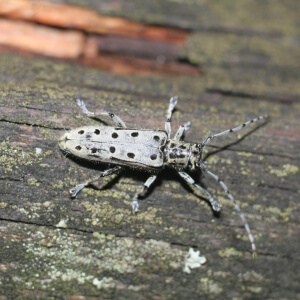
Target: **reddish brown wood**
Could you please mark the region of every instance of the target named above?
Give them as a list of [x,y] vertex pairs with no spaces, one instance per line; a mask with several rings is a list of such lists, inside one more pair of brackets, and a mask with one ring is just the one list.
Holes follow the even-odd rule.
[[24,51],[28,51],[54,57],[61,58],[76,59],[81,55],[85,39],[84,34],[78,31],[70,30],[63,31],[56,29],[21,21],[16,21],[1,19],[0,22],[0,44],[7,45]]
[[141,37],[156,40],[160,40],[179,45],[183,44],[188,34],[188,31],[180,29],[152,26],[116,17],[112,17],[102,16],[92,10],[65,4],[57,4],[53,3],[28,0],[15,0],[11,1],[0,1],[0,15],[15,19],[31,21],[49,25],[62,27],[65,28],[75,28],[77,29],[100,34],[114,34],[135,37]]

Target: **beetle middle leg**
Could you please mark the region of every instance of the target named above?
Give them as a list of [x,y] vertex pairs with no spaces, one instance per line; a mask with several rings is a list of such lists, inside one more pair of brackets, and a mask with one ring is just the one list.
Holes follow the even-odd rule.
[[185,181],[194,186],[202,192],[208,199],[214,212],[217,213],[218,213],[221,211],[221,207],[217,201],[213,198],[211,194],[202,187],[200,185],[196,184],[194,180],[190,175],[185,172],[181,171],[178,171],[179,174]]
[[138,193],[133,197],[132,202],[132,208],[134,212],[138,212],[139,207],[138,200],[140,198],[144,197],[146,194],[149,188],[153,183],[157,177],[157,175],[153,175],[149,177],[144,184],[142,191]]
[[87,186],[103,177],[109,176],[122,170],[122,167],[118,166],[115,167],[102,172],[100,172],[100,174],[89,180],[77,185],[76,187],[72,188],[71,188],[69,192],[72,198],[75,198],[80,191]]
[[126,128],[126,126],[123,120],[113,113],[108,112],[104,111],[96,113],[92,112],[89,111],[86,107],[83,101],[79,99],[77,99],[77,103],[78,105],[82,110],[84,114],[91,118],[97,118],[101,116],[106,116],[110,117],[116,126],[119,127]]

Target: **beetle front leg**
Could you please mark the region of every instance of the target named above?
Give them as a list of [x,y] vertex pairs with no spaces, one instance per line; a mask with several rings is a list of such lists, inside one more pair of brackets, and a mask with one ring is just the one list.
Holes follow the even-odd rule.
[[217,201],[213,198],[211,194],[202,187],[200,185],[196,184],[194,180],[190,175],[185,172],[181,171],[178,171],[179,174],[185,181],[194,186],[202,192],[208,199],[214,212],[217,213],[218,213],[221,211],[221,207]]
[[139,206],[138,202],[138,198],[144,197],[146,194],[149,188],[153,183],[157,177],[157,175],[151,175],[144,184],[143,188],[141,192],[136,194],[133,198],[132,203],[132,208],[134,212],[138,212]]
[[96,113],[92,112],[89,111],[83,101],[79,99],[77,99],[77,103],[78,105],[82,110],[84,114],[91,118],[97,118],[101,116],[106,116],[110,117],[116,126],[119,127],[126,128],[126,126],[122,119],[120,118],[116,115],[112,113],[104,111]]
[[167,133],[168,138],[170,138],[171,130],[171,121],[173,110],[174,110],[177,103],[177,101],[178,97],[176,95],[174,98],[173,96],[170,100],[169,106],[167,112],[167,117],[165,125],[165,129]]
[[72,188],[71,188],[69,192],[72,198],[75,198],[80,191],[87,186],[103,177],[105,177],[121,171],[122,167],[118,166],[113,168],[112,168],[102,172],[99,173],[101,174],[89,180],[77,185],[76,187]]

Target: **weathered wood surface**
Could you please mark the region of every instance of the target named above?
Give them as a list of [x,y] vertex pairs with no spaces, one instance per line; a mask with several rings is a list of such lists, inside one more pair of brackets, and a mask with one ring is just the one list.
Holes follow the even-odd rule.
[[[136,77],[120,76],[43,59],[30,59],[8,54],[0,56],[0,260],[0,291],[1,299],[196,299],[300,299],[299,280],[299,228],[300,214],[299,195],[299,112],[299,58],[297,37],[300,28],[292,27],[294,6],[285,6],[291,16],[282,15],[286,21],[281,28],[274,28],[272,16],[264,27],[246,22],[243,30],[229,33],[196,31],[191,37],[181,56],[205,68],[202,78]],[[208,178],[198,178],[222,204],[223,210],[220,218],[214,217],[209,206],[198,192],[184,184],[174,172],[164,171],[145,200],[140,203],[141,212],[137,215],[131,214],[131,198],[149,174],[130,170],[115,177],[112,181],[105,179],[100,190],[91,187],[79,194],[76,200],[69,200],[68,189],[79,182],[96,174],[98,170],[64,157],[57,147],[57,140],[66,128],[98,123],[81,114],[75,102],[76,97],[83,99],[91,110],[104,109],[118,113],[130,127],[147,128],[163,128],[168,98],[174,95],[179,95],[179,103],[173,119],[173,133],[182,122],[190,120],[193,128],[186,133],[186,141],[201,141],[208,135],[241,123],[257,115],[267,113],[271,115],[270,122],[248,128],[236,135],[231,135],[215,141],[208,149],[207,162],[210,169],[224,179],[244,211],[254,234],[258,250],[258,259],[252,260],[248,238],[231,204],[217,184]],[[190,247],[200,250],[207,259],[207,264],[189,274],[183,272],[184,257]],[[194,19],[197,29],[201,28],[201,21]],[[103,280],[102,288],[97,287],[97,280]],[[274,30],[281,31],[274,37]]]

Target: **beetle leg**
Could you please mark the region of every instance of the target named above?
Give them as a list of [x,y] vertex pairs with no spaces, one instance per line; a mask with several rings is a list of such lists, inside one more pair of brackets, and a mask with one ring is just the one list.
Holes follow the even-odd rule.
[[133,198],[132,203],[132,208],[134,212],[138,212],[139,207],[138,200],[140,198],[144,197],[146,194],[149,188],[153,183],[157,177],[157,175],[153,175],[149,177],[144,184],[143,188],[141,192],[137,193],[136,194]]
[[194,186],[202,192],[208,199],[214,212],[217,213],[218,213],[221,211],[221,207],[217,201],[213,198],[211,194],[202,187],[200,185],[196,184],[194,180],[190,175],[185,172],[181,171],[178,171],[179,174],[185,181]]
[[177,103],[177,101],[178,97],[176,95],[174,98],[173,96],[170,100],[169,106],[167,112],[167,118],[165,124],[165,129],[167,133],[168,137],[169,138],[170,138],[171,130],[171,121],[173,110],[174,110]]
[[87,186],[94,182],[98,180],[102,177],[105,177],[113,174],[118,172],[123,168],[119,166],[117,166],[115,167],[102,172],[99,173],[101,174],[95,177],[90,180],[84,182],[80,184],[79,184],[73,188],[71,188],[69,192],[72,198],[75,198],[80,191]]
[[186,130],[190,129],[191,125],[191,122],[187,121],[189,122],[187,122],[183,125],[179,127],[174,137],[174,140],[180,141]]
[[106,116],[110,117],[116,126],[119,127],[126,128],[126,126],[122,119],[120,118],[116,115],[112,113],[104,111],[98,112],[97,113],[91,112],[87,109],[83,101],[79,99],[77,99],[77,103],[80,108],[82,109],[83,113],[92,118],[97,118],[101,116]]

